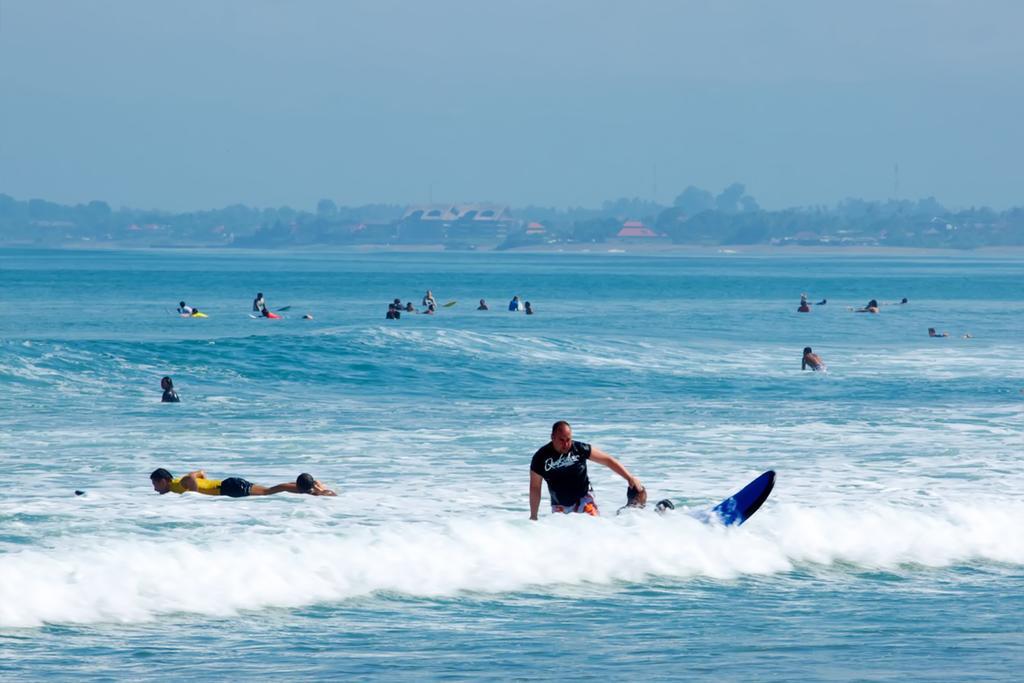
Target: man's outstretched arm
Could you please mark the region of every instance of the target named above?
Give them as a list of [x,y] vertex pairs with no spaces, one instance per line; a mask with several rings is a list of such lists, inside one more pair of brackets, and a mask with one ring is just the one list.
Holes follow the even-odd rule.
[[616,459],[610,455],[596,448],[592,448],[590,458],[593,461],[608,467],[617,474],[626,480],[628,485],[642,491],[644,488],[643,484],[635,477]]
[[257,492],[255,485],[250,492],[250,495],[273,495],[282,492],[287,492],[297,494],[307,494],[317,496],[337,496],[334,491],[325,487],[321,482],[316,481],[312,489],[308,491],[301,490],[296,483],[292,482],[281,483],[270,487],[262,488]]

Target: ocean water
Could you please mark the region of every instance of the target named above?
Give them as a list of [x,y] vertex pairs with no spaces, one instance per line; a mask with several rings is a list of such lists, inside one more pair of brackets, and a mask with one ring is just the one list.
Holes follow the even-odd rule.
[[[1013,680],[1024,663],[1024,261],[1009,258],[753,257],[642,257],[620,254],[104,252],[0,250],[0,679],[61,677],[160,679],[168,672],[205,679],[366,678],[370,679]],[[590,467],[602,518],[548,515],[545,499],[540,522],[528,521],[528,461],[558,418],[572,421],[576,437],[618,456],[659,497],[696,510],[715,503],[766,469],[778,471],[777,488],[762,509],[742,528],[709,527],[683,514],[614,514],[625,498],[624,483],[604,467]],[[283,495],[242,500],[154,494],[147,474],[157,466],[273,484],[308,470],[340,493],[336,499]],[[396,297],[417,302],[428,287],[451,308],[386,322],[386,303]],[[274,307],[292,306],[282,321],[254,320],[246,314],[256,290]],[[808,344],[825,359],[828,373],[800,372],[801,349]],[[848,307],[903,298],[911,303],[866,316]],[[172,375],[182,403],[160,404],[159,379]],[[808,315],[795,313],[800,292],[830,301]],[[211,317],[183,320],[171,312],[183,298]],[[534,317],[505,311],[513,293],[535,304]],[[928,326],[951,332],[949,338],[929,339]],[[474,310],[482,296],[493,310]]]

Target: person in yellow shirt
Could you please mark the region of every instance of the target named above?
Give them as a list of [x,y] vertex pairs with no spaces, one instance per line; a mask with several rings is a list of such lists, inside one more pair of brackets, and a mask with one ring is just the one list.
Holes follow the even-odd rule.
[[294,483],[288,482],[268,487],[257,485],[238,477],[232,477],[221,480],[207,478],[203,470],[196,470],[176,479],[166,468],[158,468],[151,473],[150,477],[154,490],[161,494],[195,492],[207,495],[222,496],[237,498],[252,496],[272,495],[283,492],[321,496],[336,496],[335,492],[327,488],[310,474],[306,473],[300,474]]

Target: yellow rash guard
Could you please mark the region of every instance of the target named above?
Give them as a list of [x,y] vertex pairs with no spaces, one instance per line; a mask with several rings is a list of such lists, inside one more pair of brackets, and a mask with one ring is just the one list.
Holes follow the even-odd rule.
[[[220,495],[221,480],[198,478],[196,482],[199,493],[210,495]],[[170,491],[174,493],[182,494],[189,491],[181,483],[182,477],[178,477],[171,480]]]

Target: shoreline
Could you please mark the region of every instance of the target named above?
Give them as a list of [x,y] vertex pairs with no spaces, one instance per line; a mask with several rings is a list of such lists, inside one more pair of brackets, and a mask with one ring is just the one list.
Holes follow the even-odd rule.
[[521,255],[562,254],[600,256],[634,256],[667,258],[680,257],[733,257],[737,258],[820,257],[848,256],[853,257],[959,258],[1024,260],[1024,246],[998,246],[963,249],[913,247],[859,246],[846,247],[797,245],[718,245],[714,246],[666,244],[640,245],[615,243],[534,245],[503,250],[487,249],[469,250],[447,249],[442,245],[311,245],[274,248],[239,248],[228,246],[179,245],[159,246],[140,246],[111,243],[90,243],[53,246],[42,246],[23,244],[0,244],[0,252],[19,250],[86,252],[93,251],[194,253],[201,252],[273,254],[301,253],[376,254],[398,253],[505,254]]

